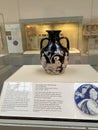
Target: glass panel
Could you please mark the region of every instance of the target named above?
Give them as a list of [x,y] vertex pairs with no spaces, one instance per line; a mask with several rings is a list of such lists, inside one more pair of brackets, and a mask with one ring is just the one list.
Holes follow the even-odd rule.
[[7,73],[6,74],[8,67],[7,69],[8,61],[8,52],[6,40],[5,35],[4,19],[4,17],[2,13],[0,13],[0,91],[2,86],[2,85],[4,81],[8,76]]
[[87,24],[85,28],[86,32],[85,30],[87,36],[85,37],[87,37],[88,47],[88,61],[91,66],[93,66],[98,72],[98,18],[96,14],[97,9],[96,4],[97,4],[97,0],[93,0],[92,2],[91,9],[91,20],[88,25]]
[[3,14],[0,13],[0,56],[4,55],[8,53],[6,40],[5,35],[5,28],[4,25],[5,27],[4,22],[4,18]]

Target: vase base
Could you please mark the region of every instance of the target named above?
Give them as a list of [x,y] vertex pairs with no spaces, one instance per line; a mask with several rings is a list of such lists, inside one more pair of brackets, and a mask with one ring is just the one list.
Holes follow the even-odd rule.
[[65,71],[66,67],[61,70],[55,70],[47,69],[43,68],[47,74],[56,75],[63,74]]

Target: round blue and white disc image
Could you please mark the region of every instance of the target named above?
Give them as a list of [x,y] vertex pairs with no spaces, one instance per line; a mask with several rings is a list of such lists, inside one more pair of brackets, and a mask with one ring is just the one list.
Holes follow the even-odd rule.
[[98,87],[94,86],[96,85],[90,84],[82,84],[82,85],[78,87],[79,88],[75,91],[74,98],[75,102],[78,108],[83,112],[90,115],[94,115],[98,114]]

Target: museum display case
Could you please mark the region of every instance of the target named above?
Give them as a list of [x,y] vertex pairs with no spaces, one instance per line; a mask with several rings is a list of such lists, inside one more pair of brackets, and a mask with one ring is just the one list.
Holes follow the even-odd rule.
[[0,13],[0,56],[6,55],[8,52],[7,43],[5,35],[5,28],[4,17],[2,13]]
[[88,63],[94,66],[95,66],[95,69],[98,65],[98,59],[97,61],[98,53],[98,21],[97,23],[98,20],[94,20],[88,24],[85,24],[83,27],[83,40],[86,45],[86,53],[88,56]]
[[[41,19],[43,18],[33,19],[20,19],[20,22],[22,34],[23,48],[24,54],[29,55],[35,54],[39,54],[40,52],[40,42],[42,38],[47,38],[48,36],[48,32],[47,34],[46,30],[58,30],[58,29],[62,31],[60,34],[60,37],[64,36],[69,38],[70,46],[69,55],[70,53],[69,63],[88,63],[94,66],[97,66],[98,62],[97,58],[98,48],[98,24],[97,19],[91,20],[93,21],[89,20],[88,22],[83,23],[83,18],[82,16],[78,16],[76,17],[63,17],[47,18]],[[66,44],[65,40],[61,40],[62,45],[65,46],[66,46]],[[48,41],[46,40],[45,40],[43,45],[46,46]]]
[[6,38],[5,29],[5,25],[4,16],[1,12],[0,15],[0,92],[2,87],[2,86],[5,79],[9,77],[9,71],[11,68],[8,64],[8,50]]
[[[40,53],[40,42],[42,38],[47,38],[48,36],[48,32],[47,34],[46,30],[58,30],[58,29],[62,31],[60,34],[60,37],[64,36],[69,38],[70,46],[69,55],[70,53],[69,63],[79,63],[77,64],[84,63],[88,63],[96,67],[97,67],[98,63],[97,57],[98,53],[98,22],[97,18],[95,19],[92,18],[86,22],[83,22],[83,17],[81,16],[77,16],[75,17],[60,17],[50,18],[26,19],[20,19],[20,22],[22,34],[23,48],[24,54],[28,55],[32,55],[36,54],[36,55]],[[66,46],[66,44],[65,40],[61,40],[62,45],[65,46]],[[45,40],[43,45],[46,46],[48,41],[46,40]]]
[[[34,19],[31,20],[29,19],[22,20],[21,18],[20,22],[22,30],[22,37],[24,42],[23,45],[24,51],[36,51],[34,50],[38,51],[40,48],[40,42],[42,38],[48,37],[48,32],[47,34],[46,30],[61,30],[60,36],[64,36],[69,38],[70,44],[70,52],[73,53],[80,53],[83,49],[81,47],[82,37],[81,39],[82,31],[82,17],[80,16],[78,17],[67,17],[69,18],[63,17],[54,18]],[[61,40],[63,46],[66,46],[66,42],[63,40]],[[47,41],[45,41],[44,44],[45,47],[47,45]]]
[[[47,17],[36,17],[24,19],[24,17],[20,17],[22,13],[18,12],[19,17],[19,21],[15,23],[13,22],[8,23],[4,24],[4,17],[1,13],[0,32],[0,95],[0,128],[5,130],[12,129],[37,130],[82,130],[98,130],[98,99],[97,95],[98,91],[98,18],[94,19],[93,20],[92,9],[89,12],[90,19],[86,19],[82,13],[76,13],[73,15],[66,15],[66,10],[64,15],[57,15],[50,17],[47,14]],[[46,30],[61,30],[59,37],[68,37],[70,47],[69,48],[67,40],[61,39],[60,40],[61,45],[65,48],[67,47],[68,49],[66,53],[65,61],[69,60],[66,68],[64,73],[56,74],[49,74],[45,72],[41,64],[41,59],[40,54],[42,47],[46,47],[48,43],[48,38],[49,36]],[[45,57],[47,53],[48,54],[48,58],[52,59],[55,54],[51,54],[43,51],[42,56],[43,60],[42,61],[44,66]],[[54,66],[60,64],[61,58],[59,61],[57,55],[53,62]],[[61,49],[59,52],[60,56],[64,53]],[[64,60],[62,60],[61,70],[64,64]],[[89,8],[93,8],[91,0],[90,6]],[[56,69],[60,70],[58,65]],[[49,70],[51,67],[49,64]]]
[[83,31],[84,43],[85,41],[88,47],[87,52],[89,55],[97,54],[98,52],[98,25],[96,22],[95,24],[93,23],[85,25],[84,24]]

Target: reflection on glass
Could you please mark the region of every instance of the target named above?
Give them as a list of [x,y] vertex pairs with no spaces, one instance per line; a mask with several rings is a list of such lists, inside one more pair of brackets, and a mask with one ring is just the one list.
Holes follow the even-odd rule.
[[8,53],[7,44],[6,42],[5,31],[4,18],[3,14],[0,13],[0,56],[2,56]]

